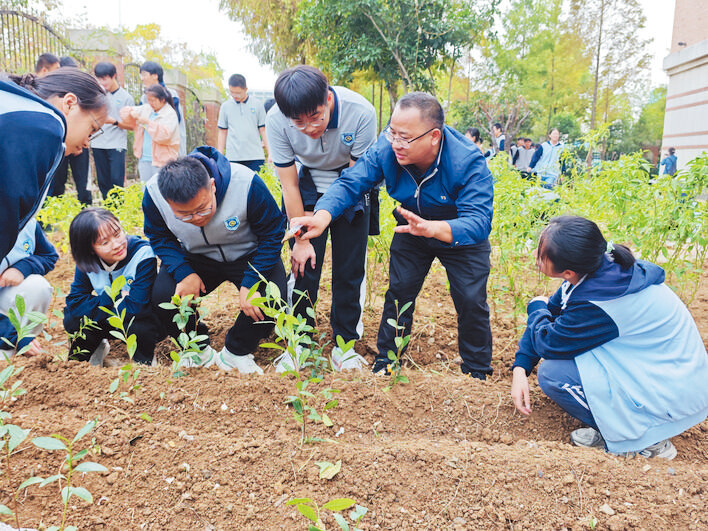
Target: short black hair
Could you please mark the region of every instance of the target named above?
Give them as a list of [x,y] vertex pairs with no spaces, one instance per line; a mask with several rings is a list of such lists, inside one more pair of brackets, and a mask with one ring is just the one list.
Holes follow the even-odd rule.
[[228,84],[231,87],[237,87],[245,89],[247,88],[246,80],[244,76],[240,74],[234,74],[229,77]]
[[269,112],[275,103],[275,99],[273,98],[268,98],[264,103],[264,108],[266,113]]
[[668,150],[669,154],[672,155],[675,153],[675,149],[674,147],[670,147]]
[[43,53],[38,57],[35,68],[35,73],[39,73],[43,68],[47,68],[52,65],[60,63],[59,58],[55,55],[51,53]]
[[503,131],[503,129],[501,123],[498,122],[493,125],[493,129],[495,128],[499,130],[499,131]]
[[163,83],[164,70],[159,63],[152,61],[146,61],[141,65],[140,70],[141,72],[144,71],[150,74],[157,75],[158,83]]
[[97,78],[111,77],[111,78],[116,76],[117,72],[116,68],[114,64],[106,61],[98,62],[94,67],[94,73]]
[[318,107],[324,105],[328,96],[329,85],[326,76],[317,68],[307,65],[299,65],[283,71],[278,77],[274,87],[274,96],[280,110],[286,117],[292,119],[315,113]]
[[164,199],[180,204],[187,203],[195,197],[200,190],[209,188],[211,176],[205,167],[200,161],[193,157],[187,156],[166,163],[158,173],[158,187],[160,192]]
[[122,230],[120,222],[114,214],[104,208],[88,207],[77,214],[70,224],[69,233],[71,252],[77,267],[83,273],[97,272],[101,269],[100,260],[92,247],[99,237],[102,227],[106,226],[110,230],[117,232]]
[[62,56],[59,61],[60,67],[73,67],[77,68],[80,66],[78,62],[73,58],[69,56]]
[[413,107],[417,108],[420,112],[422,119],[437,128],[442,130],[444,123],[444,112],[442,107],[437,99],[431,95],[423,92],[411,92],[401,97],[396,104],[396,108],[405,109]]

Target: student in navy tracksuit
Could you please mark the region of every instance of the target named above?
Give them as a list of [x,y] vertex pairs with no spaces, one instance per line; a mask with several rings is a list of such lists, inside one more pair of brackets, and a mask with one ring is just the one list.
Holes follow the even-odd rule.
[[98,135],[106,115],[106,94],[94,77],[75,68],[60,68],[40,78],[30,74],[19,76],[0,76],[0,193],[2,200],[0,215],[0,257],[6,256],[14,246],[19,233],[39,209],[51,186],[52,178],[64,155],[77,154],[89,146],[90,138]]
[[114,328],[108,321],[110,315],[100,307],[116,310],[106,290],[118,277],[123,276],[126,281],[116,306],[119,313],[125,310],[124,324],[128,329],[128,335],[136,334],[137,348],[133,360],[139,363],[151,364],[159,330],[157,321],[150,309],[149,300],[156,274],[156,257],[147,241],[135,236],[127,236],[122,228],[118,219],[110,212],[101,208],[86,208],[76,216],[70,226],[70,242],[72,254],[76,263],[75,277],[66,300],[64,316],[64,326],[67,332],[74,333],[79,331],[83,315],[93,320],[97,327],[84,329],[85,338],[78,337],[73,340],[70,349],[70,356],[74,359],[85,361],[91,359],[92,364],[101,365],[109,347],[108,339],[114,339],[110,333]]
[[[491,229],[493,205],[493,180],[482,153],[460,133],[445,125],[442,107],[434,97],[423,93],[409,93],[398,101],[389,126],[378,140],[352,168],[346,169],[317,202],[314,216],[296,218],[290,221],[310,228],[303,238],[315,237],[347,208],[355,204],[364,193],[384,177],[389,196],[401,202],[402,206],[394,214],[399,222],[391,246],[389,281],[378,338],[378,354],[373,370],[378,373],[388,365],[387,351],[396,351],[395,341],[396,331],[387,321],[397,319],[396,308],[415,301],[434,258],[438,257],[446,269],[458,318],[459,349],[462,360],[462,372],[483,380],[491,372],[492,342],[486,294],[486,284],[490,269],[488,236]],[[410,305],[399,321],[405,327],[404,336],[410,333],[414,304]]]
[[[51,302],[52,287],[43,276],[53,269],[59,257],[55,249],[47,239],[37,221],[31,218],[17,237],[14,247],[0,262],[0,360],[29,345],[26,354],[32,356],[40,353],[42,349],[36,337],[42,329],[41,324],[34,327],[30,335],[18,342],[17,332],[6,315],[10,308],[15,308],[15,301],[17,294],[23,298],[26,313],[31,311],[46,314]],[[22,326],[28,324],[28,318],[23,318]]]
[[664,271],[658,266],[635,258],[627,247],[607,243],[596,224],[584,217],[562,216],[552,220],[540,237],[537,254],[538,268],[547,276],[564,280],[559,290],[549,299],[537,296],[528,306],[528,326],[520,342],[513,368],[512,396],[517,410],[526,415],[531,413],[527,376],[542,358],[538,371],[539,387],[557,404],[590,427],[574,430],[570,440],[578,446],[603,447],[614,453],[637,453],[646,457],[674,458],[676,452],[670,438],[703,421],[708,413],[708,357],[697,327],[686,307],[664,281]]
[[[238,369],[242,373],[262,373],[252,355],[261,339],[270,333],[273,324],[258,323],[265,319],[259,309],[248,301],[249,290],[261,280],[259,274],[278,285],[281,293],[285,293],[285,272],[280,256],[286,219],[263,181],[251,170],[237,163],[231,163],[214,148],[203,145],[187,156],[168,163],[147,183],[143,199],[144,230],[162,263],[153,291],[152,302],[166,333],[175,338],[180,333],[173,320],[174,312],[159,308],[159,304],[170,300],[174,295],[198,297],[210,293],[227,280],[240,288],[240,314],[226,336],[224,349],[217,353],[207,343],[201,356],[184,361],[184,366],[209,366],[213,364],[224,370]],[[200,334],[209,334],[206,325],[201,321],[196,329]]]

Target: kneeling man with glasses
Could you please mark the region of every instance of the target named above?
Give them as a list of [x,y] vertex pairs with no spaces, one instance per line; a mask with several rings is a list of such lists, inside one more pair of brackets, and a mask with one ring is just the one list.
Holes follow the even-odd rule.
[[395,341],[396,331],[387,321],[397,319],[397,309],[411,303],[398,321],[405,326],[404,336],[410,333],[415,301],[434,258],[438,258],[447,271],[451,293],[458,316],[459,352],[462,359],[461,372],[483,380],[491,373],[492,342],[486,293],[486,285],[490,269],[488,236],[491,229],[493,206],[493,178],[479,149],[460,133],[444,124],[444,112],[439,102],[428,94],[416,92],[405,95],[397,102],[389,126],[380,136],[378,140],[352,168],[346,169],[317,202],[313,216],[291,219],[291,223],[306,226],[308,230],[301,239],[315,238],[346,209],[357,202],[365,191],[384,178],[389,195],[402,203],[393,214],[398,222],[391,246],[389,277],[390,281],[378,334],[377,355],[373,372],[383,371],[389,363],[388,350],[396,351]]
[[[265,320],[261,310],[248,302],[248,291],[260,280],[259,274],[276,284],[283,293],[285,289],[285,272],[280,256],[285,226],[285,218],[265,184],[253,171],[237,163],[231,163],[213,147],[201,146],[189,155],[167,163],[146,185],[143,200],[144,232],[162,263],[153,288],[152,303],[166,333],[176,339],[180,332],[174,320],[175,312],[159,308],[159,304],[170,301],[173,295],[198,297],[210,293],[227,280],[240,288],[240,314],[226,335],[224,348],[216,353],[205,340],[203,354],[184,361],[181,366],[209,366],[215,364],[223,370],[237,369],[242,373],[264,373],[254,360],[252,353],[272,329],[272,324],[258,323]],[[208,335],[207,326],[202,321],[196,327],[197,333]],[[193,317],[186,330],[195,330]]]

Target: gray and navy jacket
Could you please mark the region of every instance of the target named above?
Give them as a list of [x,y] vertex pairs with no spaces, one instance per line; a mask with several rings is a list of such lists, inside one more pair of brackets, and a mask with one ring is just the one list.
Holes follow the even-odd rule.
[[215,182],[217,208],[208,224],[201,228],[176,219],[169,205],[160,192],[158,184],[159,173],[147,183],[143,199],[144,231],[162,264],[178,283],[194,271],[189,257],[194,257],[196,261],[206,258],[217,262],[230,263],[247,257],[252,267],[247,267],[240,287],[250,288],[260,280],[258,272],[266,276],[280,260],[281,242],[285,229],[285,218],[264,182],[251,170],[239,164],[231,163],[213,147],[201,146],[189,155],[202,163]]
[[348,208],[356,204],[363,195],[383,178],[389,195],[401,203],[403,207],[428,220],[444,220],[451,226],[453,241],[449,244],[435,240],[436,245],[451,247],[476,244],[486,241],[491,230],[493,207],[493,177],[480,150],[462,134],[450,127],[444,126],[440,150],[434,163],[416,181],[410,168],[403,167],[397,161],[391,145],[382,132],[376,143],[350,168],[344,170],[318,201],[315,210],[326,210],[335,218]]
[[[44,276],[54,268],[58,258],[56,250],[46,237],[39,223],[33,218],[27,223],[19,234],[12,249],[0,262],[0,274],[10,267],[17,269],[26,278],[31,275],[35,274]],[[0,337],[6,338],[13,344],[17,344],[17,333],[7,316],[0,314]],[[28,336],[19,344],[18,349],[22,348],[34,338]],[[3,340],[0,344],[0,349],[7,349],[8,345]]]
[[547,304],[540,300],[529,303],[527,328],[520,341],[514,365],[524,368],[528,374],[541,358],[574,360],[580,376],[587,404],[610,451],[619,453],[637,451],[682,432],[705,419],[708,413],[708,356],[696,324],[684,304],[664,282],[664,271],[657,265],[639,259],[632,268],[622,269],[606,254],[601,267],[573,287],[565,281]]
[[66,122],[62,113],[44,100],[5,78],[0,77],[0,193],[2,197],[2,207],[0,211],[0,256],[6,256],[14,246],[19,233],[40,208],[49,189],[55,172],[63,157]]
[[123,276],[126,280],[118,307],[118,311],[126,310],[126,323],[132,317],[148,310],[152,289],[157,273],[157,259],[148,242],[136,236],[128,236],[127,257],[108,270],[101,266],[96,272],[83,272],[76,268],[69,294],[66,298],[66,307],[64,313],[64,321],[67,331],[76,331],[83,315],[97,322],[107,320],[109,316],[101,307],[113,309],[113,303],[106,290],[118,277]]

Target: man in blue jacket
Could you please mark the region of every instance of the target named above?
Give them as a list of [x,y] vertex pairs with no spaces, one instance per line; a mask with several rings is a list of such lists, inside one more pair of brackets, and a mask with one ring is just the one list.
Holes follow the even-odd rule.
[[[387,351],[396,351],[395,342],[396,330],[387,323],[391,318],[405,326],[404,336],[410,333],[415,300],[434,258],[438,258],[446,269],[458,317],[459,350],[462,360],[462,372],[483,380],[491,373],[492,342],[486,294],[486,284],[490,269],[488,236],[491,229],[493,206],[492,176],[479,149],[458,132],[444,124],[444,113],[438,101],[428,94],[417,92],[405,95],[398,101],[389,125],[378,140],[354,166],[345,170],[318,201],[313,216],[293,219],[290,224],[306,226],[309,231],[302,238],[316,237],[347,208],[355,204],[364,193],[383,178],[389,194],[402,204],[394,213],[399,223],[392,241],[389,273],[390,281],[378,335],[378,353],[373,369],[377,373],[388,366]],[[397,320],[397,309],[410,302],[410,306]]]
[[[263,372],[254,361],[252,352],[257,348],[259,341],[269,333],[273,326],[257,323],[265,318],[260,310],[248,301],[248,291],[260,280],[259,274],[276,284],[283,294],[285,290],[285,272],[280,257],[281,241],[285,228],[285,218],[263,181],[251,170],[239,164],[231,163],[214,148],[203,145],[187,156],[168,163],[147,183],[143,199],[144,231],[162,264],[153,289],[152,302],[167,333],[174,338],[180,334],[173,320],[174,312],[160,309],[159,304],[170,300],[173,295],[198,297],[210,293],[226,280],[240,287],[240,314],[226,336],[224,349],[217,353],[207,345],[199,359],[192,358],[186,365],[208,366],[214,364],[225,370],[237,369],[242,373]],[[206,325],[200,322],[196,329],[200,335],[209,333]]]

